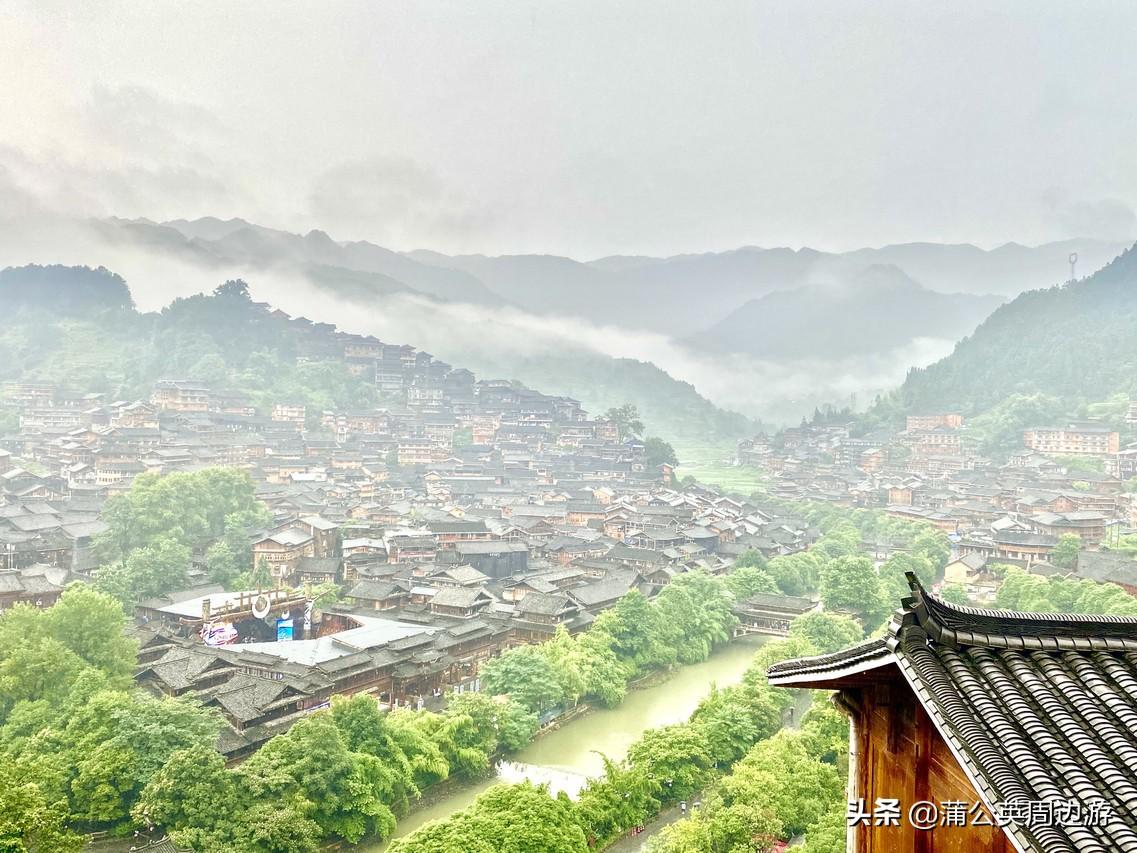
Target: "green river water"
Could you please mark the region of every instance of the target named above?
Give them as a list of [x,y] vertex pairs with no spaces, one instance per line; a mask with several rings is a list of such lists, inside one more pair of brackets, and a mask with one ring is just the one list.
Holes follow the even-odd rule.
[[[414,810],[399,820],[395,837],[403,837],[428,821],[445,817],[473,802],[477,795],[498,782],[518,782],[527,778],[536,783],[548,783],[552,791],[563,790],[573,797],[587,777],[600,774],[603,768],[600,752],[615,760],[623,758],[628,748],[645,729],[685,721],[714,684],[724,686],[738,682],[752,659],[757,647],[765,638],[753,636],[735,641],[719,650],[705,662],[678,668],[670,677],[640,689],[630,690],[623,703],[615,709],[598,709],[566,723],[561,727],[538,738],[498,767],[496,776],[476,783],[450,787],[444,797]],[[354,849],[363,853],[376,853],[385,849],[387,842],[360,845]]]

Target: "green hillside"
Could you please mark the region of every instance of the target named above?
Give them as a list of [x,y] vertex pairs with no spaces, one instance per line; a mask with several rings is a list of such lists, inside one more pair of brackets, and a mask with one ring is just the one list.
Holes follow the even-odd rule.
[[[178,299],[159,312],[141,313],[134,309],[126,283],[113,273],[81,267],[25,267],[0,270],[0,286],[7,312],[5,332],[0,338],[0,381],[47,381],[76,392],[102,392],[115,399],[145,396],[156,379],[164,377],[199,379],[219,390],[239,392],[263,409],[279,398],[302,402],[312,409],[363,407],[378,402],[374,385],[350,374],[340,359],[341,350],[326,332],[301,328],[252,304],[242,282],[228,282],[214,293]],[[477,352],[455,353],[454,363],[472,369],[479,377],[516,380],[545,393],[574,396],[593,414],[630,402],[637,406],[650,432],[671,441],[733,440],[758,428],[751,419],[715,407],[687,383],[679,382],[652,364],[577,351],[497,362]]]
[[968,337],[962,340],[951,355],[923,369],[913,369],[900,389],[877,406],[878,413],[889,411],[912,412],[954,409],[973,415],[998,405],[1012,395],[1047,395],[1057,398],[1067,410],[1120,393],[1137,392],[1137,249],[1130,248],[1092,276],[1071,284],[1027,292],[999,308]]
[[587,411],[597,414],[629,402],[636,406],[649,432],[667,439],[678,449],[701,445],[708,441],[726,441],[732,444],[735,439],[753,433],[761,427],[758,423],[740,414],[721,409],[699,394],[693,385],[674,378],[654,364],[633,359],[611,357],[581,349],[562,352],[552,355],[534,355],[523,359],[495,360],[490,352],[459,352],[460,362],[482,376],[515,379],[544,393],[570,396],[581,401]]
[[242,282],[227,282],[211,294],[178,299],[160,312],[141,313],[134,309],[121,277],[83,267],[51,267],[53,286],[82,288],[85,295],[81,311],[66,311],[43,295],[40,272],[27,273],[28,267],[0,270],[0,288],[5,293],[6,325],[0,340],[0,381],[40,381],[54,383],[71,392],[101,392],[114,399],[130,399],[148,395],[154,380],[164,377],[196,379],[210,383],[216,389],[241,393],[262,408],[279,399],[296,400],[314,408],[363,406],[376,401],[375,387],[350,374],[333,347],[316,334],[303,334],[285,319],[268,313],[252,303]]

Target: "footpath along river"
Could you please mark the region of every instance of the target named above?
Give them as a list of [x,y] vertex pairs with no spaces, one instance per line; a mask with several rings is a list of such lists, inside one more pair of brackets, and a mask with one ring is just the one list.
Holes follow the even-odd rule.
[[[739,682],[764,637],[751,636],[737,640],[718,650],[705,662],[677,668],[671,675],[642,688],[631,690],[618,708],[596,709],[538,738],[498,767],[497,776],[472,784],[448,786],[445,795],[430,801],[430,791],[426,792],[428,803],[399,819],[395,838],[407,835],[428,821],[445,817],[471,804],[478,795],[498,782],[518,782],[527,778],[536,783],[548,783],[552,791],[563,790],[574,797],[587,777],[597,775],[603,771],[602,753],[615,761],[623,758],[628,748],[644,730],[686,720],[714,683],[721,687]],[[354,849],[362,853],[380,853],[389,842],[362,844]]]

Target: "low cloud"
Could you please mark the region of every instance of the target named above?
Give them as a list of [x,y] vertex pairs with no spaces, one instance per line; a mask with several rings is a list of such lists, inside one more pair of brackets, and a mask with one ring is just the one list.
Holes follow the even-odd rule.
[[338,298],[293,276],[253,288],[262,297],[293,313],[330,319],[351,331],[375,335],[390,342],[412,344],[450,362],[482,370],[489,365],[497,376],[510,379],[510,365],[523,369],[526,358],[554,355],[568,359],[579,352],[651,362],[678,380],[688,382],[716,405],[771,422],[793,422],[818,405],[855,403],[863,408],[877,394],[901,383],[910,367],[926,365],[948,354],[955,344],[951,339],[919,338],[888,352],[854,358],[769,361],[738,354],[710,355],[691,348],[666,335],[589,322],[580,318],[539,316],[514,308],[492,308],[455,303],[439,303],[412,295],[399,294],[365,302]]
[[172,256],[164,249],[108,238],[107,226],[63,215],[0,167],[0,266],[33,263],[104,265],[125,277],[141,310],[156,310],[178,296],[207,292],[229,277],[246,278],[255,297],[272,303],[289,312],[331,322],[350,332],[372,334],[391,342],[412,344],[454,364],[471,367],[484,376],[514,378],[526,359],[541,356],[572,358],[574,352],[651,362],[679,380],[687,382],[717,405],[772,422],[789,422],[825,403],[869,402],[873,394],[899,384],[910,366],[927,364],[950,351],[953,341],[921,338],[890,352],[853,359],[769,361],[738,354],[710,355],[665,335],[561,315],[536,315],[515,307],[490,307],[437,301],[407,293],[364,299],[348,299],[310,281],[300,271],[286,266],[253,268],[243,265],[198,265]]

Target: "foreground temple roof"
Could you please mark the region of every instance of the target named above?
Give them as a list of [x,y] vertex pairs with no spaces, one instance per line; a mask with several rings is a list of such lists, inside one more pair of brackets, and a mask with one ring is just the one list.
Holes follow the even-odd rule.
[[1113,815],[1101,826],[1008,826],[1005,830],[1019,849],[1051,851],[1137,851],[1137,619],[1107,616],[1092,617],[989,610],[951,605],[926,591],[910,573],[911,595],[894,617],[886,636],[829,655],[783,662],[769,668],[769,683],[785,687],[852,688],[899,676],[908,683],[988,807],[1017,800],[1079,802],[1085,812],[1094,801],[1106,801]]

